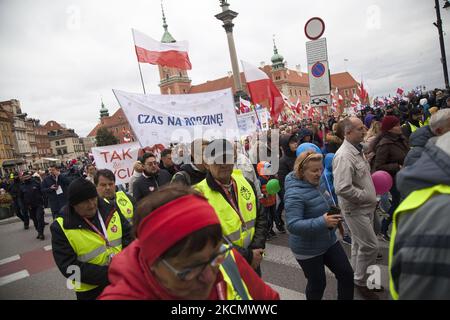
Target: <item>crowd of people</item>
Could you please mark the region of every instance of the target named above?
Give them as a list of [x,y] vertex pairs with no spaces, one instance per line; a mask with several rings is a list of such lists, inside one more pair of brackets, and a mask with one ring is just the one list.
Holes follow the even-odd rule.
[[[47,172],[24,172],[2,182],[1,190],[11,194],[16,214],[28,229],[30,216],[40,239],[45,239],[44,208],[49,206],[54,220],[50,227],[54,260],[65,277],[71,278],[71,265],[79,268],[81,277],[72,281],[78,299],[279,299],[279,295],[264,282],[260,266],[264,258],[266,242],[289,231],[289,246],[307,280],[306,299],[322,299],[326,286],[325,266],[336,276],[338,299],[353,300],[355,288],[364,299],[379,299],[377,293],[386,290],[381,286],[367,286],[368,270],[380,258],[379,241],[390,242],[389,270],[391,295],[395,299],[434,298],[450,298],[448,289],[450,282],[444,266],[450,267],[449,228],[446,205],[450,204],[450,99],[441,91],[434,91],[397,100],[385,106],[368,106],[354,116],[343,115],[273,124],[271,130],[280,129],[279,150],[272,149],[273,131],[266,132],[265,140],[258,133],[239,142],[218,139],[210,141],[199,139],[192,142],[184,164],[173,160],[174,150],[166,149],[159,155],[145,152],[134,165],[134,173],[128,186],[116,186],[114,173],[87,163],[83,168],[51,166]],[[392,181],[388,191],[381,194],[375,188],[372,173],[385,171]],[[352,247],[350,260],[343,249],[344,244]]]

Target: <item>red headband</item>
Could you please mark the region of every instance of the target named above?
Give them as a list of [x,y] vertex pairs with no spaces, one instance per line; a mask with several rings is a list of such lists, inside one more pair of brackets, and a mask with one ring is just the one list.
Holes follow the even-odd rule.
[[142,220],[138,228],[137,235],[140,246],[140,254],[144,260],[148,265],[152,265],[162,254],[182,239],[194,232],[210,225],[221,224],[212,206],[204,199],[196,195],[187,195],[172,201],[160,207],[153,211],[146,217]]

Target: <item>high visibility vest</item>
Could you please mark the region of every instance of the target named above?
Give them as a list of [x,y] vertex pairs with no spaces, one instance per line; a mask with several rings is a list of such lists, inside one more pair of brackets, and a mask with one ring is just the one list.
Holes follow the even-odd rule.
[[427,202],[430,198],[436,194],[450,194],[450,185],[437,185],[432,187],[419,190],[413,192],[399,205],[397,209],[394,213],[393,220],[393,226],[390,243],[389,254],[389,264],[390,286],[390,292],[394,300],[398,300],[399,296],[397,290],[396,285],[393,278],[392,273],[393,258],[396,252],[394,251],[395,247],[395,242],[397,231],[398,221],[400,217],[405,214],[409,214],[413,213],[420,207]]
[[413,133],[418,129],[423,126],[423,123],[421,122],[419,122],[419,127],[417,127],[409,122],[408,123],[410,127],[411,133]]
[[234,245],[244,248],[248,248],[253,238],[255,231],[255,223],[257,208],[256,197],[251,186],[245,178],[240,170],[234,170],[232,176],[237,186],[238,207],[244,221],[244,225],[241,221],[238,214],[220,192],[212,190],[208,185],[206,179],[197,184],[195,188],[203,194],[210,204],[215,210],[220,220],[223,233]]
[[132,221],[134,213],[134,209],[133,204],[126,194],[125,192],[121,191],[117,192],[116,193],[116,203],[118,206],[123,216],[127,219],[129,223],[132,223]]
[[240,274],[237,266],[233,251],[230,251],[226,258],[224,262],[220,265],[219,270],[221,273],[226,284],[226,300],[253,300],[249,292],[247,287]]
[[[77,260],[81,262],[102,266],[109,265],[111,258],[122,250],[122,226],[119,214],[115,211],[107,227],[106,225],[109,246],[107,246],[105,240],[93,231],[85,229],[65,229],[63,217],[59,217],[56,219],[77,256]],[[72,280],[72,283],[76,292],[83,292],[92,290],[99,286],[95,285],[92,285]]]

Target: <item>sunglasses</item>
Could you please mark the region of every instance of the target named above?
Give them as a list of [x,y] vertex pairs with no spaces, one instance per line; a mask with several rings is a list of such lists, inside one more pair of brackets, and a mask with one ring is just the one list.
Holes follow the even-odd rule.
[[179,280],[184,281],[190,281],[196,278],[202,274],[205,269],[209,266],[213,267],[217,267],[221,265],[225,260],[234,246],[230,243],[228,239],[224,237],[224,238],[228,245],[222,244],[218,252],[213,256],[206,262],[202,263],[186,268],[182,270],[178,270],[171,265],[164,259],[160,260]]

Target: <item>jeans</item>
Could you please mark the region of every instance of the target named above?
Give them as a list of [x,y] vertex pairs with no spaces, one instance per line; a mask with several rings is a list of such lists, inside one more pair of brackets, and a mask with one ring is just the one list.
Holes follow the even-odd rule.
[[400,193],[396,187],[395,182],[394,184],[390,190],[390,191],[392,198],[392,202],[388,212],[389,217],[382,220],[381,233],[387,235],[389,227],[392,222],[394,213],[400,203],[401,197]]
[[271,229],[272,231],[274,221],[279,228],[280,224],[280,221],[276,214],[276,205],[274,205],[272,206],[263,208],[267,221],[267,234]]
[[44,210],[42,206],[38,206],[36,207],[31,207],[29,211],[30,212],[30,216],[33,221],[35,227],[38,234],[43,234],[45,225],[44,214]]
[[305,293],[307,300],[321,300],[326,287],[326,280],[325,265],[335,274],[338,284],[338,300],[353,300],[354,293],[353,270],[347,257],[340,243],[338,241],[322,255],[306,260],[297,260],[301,267],[307,279],[307,284]]
[[282,219],[282,213],[284,209],[284,192],[282,191],[281,190],[278,194],[280,201],[277,209],[276,210],[274,218],[277,225],[277,227],[284,227],[285,224],[283,220]]

